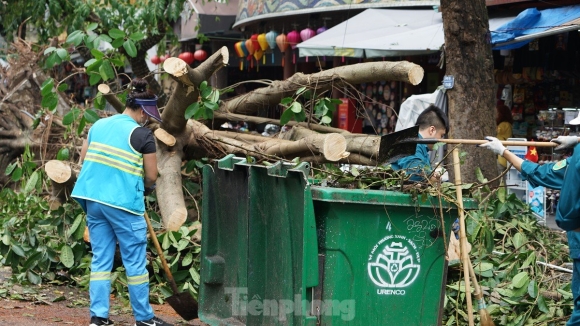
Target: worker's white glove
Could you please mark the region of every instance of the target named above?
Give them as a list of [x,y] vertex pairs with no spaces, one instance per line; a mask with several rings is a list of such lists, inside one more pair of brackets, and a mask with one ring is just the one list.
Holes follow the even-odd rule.
[[559,146],[555,147],[555,150],[560,150],[568,148],[571,148],[576,147],[574,146],[578,144],[578,137],[576,136],[559,136],[556,138],[550,141],[559,144]]
[[490,150],[496,154],[502,156],[506,148],[496,137],[494,137],[488,136],[484,138],[490,142],[483,144],[479,145],[479,147],[482,147]]

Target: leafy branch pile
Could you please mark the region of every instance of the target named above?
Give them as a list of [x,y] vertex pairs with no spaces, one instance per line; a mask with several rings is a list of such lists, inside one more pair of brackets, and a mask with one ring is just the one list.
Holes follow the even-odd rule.
[[[506,196],[504,187],[492,189],[479,173],[479,184],[462,184],[465,193],[479,201],[479,209],[468,212],[466,220],[468,239],[472,246],[471,257],[478,280],[483,289],[488,311],[497,325],[563,325],[572,311],[571,275],[545,265],[565,266],[569,259],[567,242],[563,232],[548,229],[540,225],[528,206],[513,195]],[[84,214],[76,203],[67,203],[52,212],[40,195],[47,182],[28,158],[5,171],[16,181],[21,181],[21,189],[18,193],[6,188],[0,191],[0,265],[11,266],[13,273],[13,282],[24,284],[38,284],[42,282],[68,283],[87,288],[89,280],[90,246],[82,240],[85,224]],[[445,182],[439,188],[418,184],[410,186],[405,183],[407,176],[388,167],[351,169],[345,172],[333,164],[314,169],[312,177],[325,186],[364,189],[385,189],[411,192],[420,201],[429,196],[440,196],[448,202],[455,202],[455,186]],[[158,234],[158,239],[161,244],[180,291],[190,291],[196,298],[199,281],[200,247],[195,240],[197,229],[183,226],[177,231]],[[465,325],[467,321],[465,290],[460,265],[450,265],[445,298],[443,325]],[[171,293],[160,271],[161,265],[154,248],[150,244],[151,301],[160,303]],[[193,181],[202,162],[191,161],[183,167],[190,178],[184,183],[186,194],[195,194],[200,192],[199,184]],[[126,297],[126,278],[119,259],[113,274],[113,292]],[[0,287],[0,296],[23,297],[18,293]],[[160,228],[159,217],[153,209],[150,213],[155,228]],[[149,204],[155,205],[155,198],[148,197]],[[478,318],[476,306],[473,313]]]
[[[9,166],[5,173],[11,177],[13,181],[20,182],[20,191],[16,192],[9,188],[0,190],[0,266],[9,266],[12,272],[12,280],[0,286],[0,296],[23,300],[36,300],[34,296],[27,296],[13,289],[11,285],[16,284],[31,285],[24,292],[33,293],[32,286],[46,282],[56,284],[67,284],[88,288],[89,283],[91,252],[90,243],[85,242],[83,237],[86,224],[85,214],[77,203],[73,201],[64,204],[56,210],[50,210],[46,194],[49,180],[28,156]],[[200,262],[199,258],[200,248],[197,221],[188,227],[184,225],[177,231],[168,231],[156,234],[180,291],[189,291],[196,297],[200,278],[199,273]],[[151,287],[150,300],[155,303],[161,303],[172,293],[163,275],[161,262],[152,243],[148,244],[148,255]],[[127,280],[119,253],[117,252],[111,280],[113,292],[128,303]],[[185,166],[190,178],[184,184],[184,190],[192,197],[200,191],[200,185],[194,182],[200,163],[191,162]],[[149,212],[154,229],[161,229],[160,218],[153,209]],[[156,198],[150,195],[147,199],[150,210],[155,208]]]

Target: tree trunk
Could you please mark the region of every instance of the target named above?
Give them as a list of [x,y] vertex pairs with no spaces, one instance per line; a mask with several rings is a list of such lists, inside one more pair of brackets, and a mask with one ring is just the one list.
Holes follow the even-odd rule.
[[[486,136],[496,136],[495,115],[495,98],[493,74],[493,61],[491,49],[487,9],[484,0],[465,1],[461,0],[441,0],[441,7],[443,20],[445,40],[445,53],[446,75],[452,75],[455,81],[453,89],[448,90],[450,124],[450,138],[473,139],[482,139]],[[464,145],[460,150],[467,152],[465,163],[462,167],[462,180],[467,183],[476,181],[475,169],[480,167],[485,177],[490,179],[497,175],[496,155],[486,150]]]

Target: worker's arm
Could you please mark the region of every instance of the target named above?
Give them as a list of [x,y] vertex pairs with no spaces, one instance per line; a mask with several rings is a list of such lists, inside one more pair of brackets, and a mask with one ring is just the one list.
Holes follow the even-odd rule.
[[519,171],[521,171],[522,167],[523,159],[506,149],[504,149],[502,156],[510,163]]
[[83,139],[83,143],[82,146],[79,160],[79,164],[82,164],[84,161],[84,159],[88,150],[88,141],[85,139]]
[[152,153],[148,154],[143,154],[143,159],[145,176],[144,180],[146,188],[151,188],[155,184],[157,177],[158,173],[157,164],[156,153]]

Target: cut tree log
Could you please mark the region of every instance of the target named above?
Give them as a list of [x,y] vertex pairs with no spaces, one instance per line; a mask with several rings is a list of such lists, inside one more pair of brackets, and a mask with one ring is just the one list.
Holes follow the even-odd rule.
[[163,129],[159,128],[154,131],[154,134],[157,139],[165,144],[170,147],[174,146],[176,142],[176,140],[174,136],[168,133]]
[[59,207],[70,198],[71,193],[77,178],[77,172],[73,171],[69,163],[67,162],[56,160],[51,160],[46,163],[44,168],[47,175],[52,182],[52,194],[49,203],[51,209],[54,210]]
[[98,91],[102,93],[107,102],[119,113],[123,113],[125,106],[114,94],[110,93],[110,87],[106,84],[101,84],[97,87]]
[[229,100],[220,107],[220,112],[224,112],[254,115],[261,109],[279,105],[282,98],[292,96],[300,87],[306,87],[314,90],[318,93],[335,87],[340,88],[344,86],[380,81],[400,81],[416,85],[422,81],[425,72],[421,66],[405,61],[394,62],[382,61],[380,62],[371,62],[342,66],[308,75],[297,73],[284,81],[273,81],[270,86],[257,89]]

